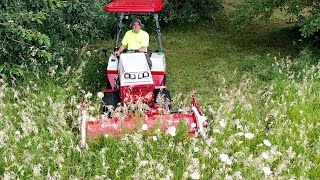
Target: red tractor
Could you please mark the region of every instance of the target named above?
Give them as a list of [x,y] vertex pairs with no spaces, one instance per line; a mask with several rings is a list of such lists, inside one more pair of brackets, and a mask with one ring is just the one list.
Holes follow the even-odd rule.
[[[104,109],[108,116],[95,121],[87,121],[84,114],[81,131],[82,137],[82,143],[85,143],[86,135],[96,138],[98,136],[108,134],[118,136],[126,132],[137,129],[143,125],[145,129],[152,128],[158,128],[164,131],[168,129],[175,129],[178,125],[180,121],[186,121],[188,125],[188,129],[189,133],[194,133],[198,131],[202,136],[205,136],[204,127],[206,124],[206,118],[201,111],[199,106],[194,98],[189,106],[188,110],[178,110],[174,111],[169,108],[163,108],[157,100],[161,96],[165,102],[170,103],[171,98],[166,86],[166,65],[164,49],[162,45],[158,12],[161,11],[165,4],[162,0],[137,0],[133,1],[123,0],[114,0],[105,6],[105,10],[109,12],[114,12],[118,13],[118,26],[116,42],[114,52],[119,48],[119,41],[122,30],[122,25],[123,19],[129,19],[129,15],[148,15],[153,16],[156,23],[156,29],[160,50],[148,53],[153,66],[149,68],[147,57],[144,52],[128,51],[123,53],[118,57],[111,53],[108,62],[107,71],[108,87],[104,92]],[[144,111],[142,117],[135,117],[134,112],[128,113],[125,118],[113,117],[112,110],[119,106],[137,102],[142,103],[148,106]]]

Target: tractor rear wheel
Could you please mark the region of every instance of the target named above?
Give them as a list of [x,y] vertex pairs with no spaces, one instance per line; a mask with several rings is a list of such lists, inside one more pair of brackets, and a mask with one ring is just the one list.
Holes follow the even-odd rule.
[[108,114],[109,117],[111,115],[111,111],[117,108],[117,107],[120,102],[120,97],[118,92],[106,92],[104,93],[103,102],[103,112]]

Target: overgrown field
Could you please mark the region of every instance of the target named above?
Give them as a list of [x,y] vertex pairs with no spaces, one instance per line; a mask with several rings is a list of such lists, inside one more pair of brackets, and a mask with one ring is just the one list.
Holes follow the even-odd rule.
[[[310,51],[306,49],[296,54],[298,40],[291,36],[290,29],[283,30],[281,25],[273,24],[270,28],[265,24],[257,24],[248,28],[243,34],[230,33],[221,19],[215,21],[192,24],[188,27],[179,27],[163,30],[167,61],[168,77],[168,86],[175,98],[175,107],[190,101],[190,93],[194,88],[197,92],[197,96],[208,119],[208,139],[194,138],[187,139],[181,136],[183,129],[179,128],[174,136],[156,132],[145,132],[141,129],[136,133],[118,138],[102,137],[97,141],[89,141],[87,150],[79,149],[79,124],[81,96],[92,93],[91,104],[100,104],[101,100],[97,98],[97,92],[102,91],[104,86],[103,79],[106,59],[99,49],[103,46],[112,47],[112,41],[103,42],[79,50],[77,59],[73,60],[75,64],[67,64],[63,58],[54,66],[44,69],[34,61],[32,73],[24,73],[24,80],[20,81],[8,76],[0,76],[0,178],[5,179],[218,179],[318,179],[320,170],[320,121],[320,65]],[[27,67],[20,66],[22,71]]]

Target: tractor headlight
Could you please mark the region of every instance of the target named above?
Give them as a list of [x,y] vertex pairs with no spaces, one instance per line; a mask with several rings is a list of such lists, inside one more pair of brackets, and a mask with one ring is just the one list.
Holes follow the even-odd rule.
[[125,79],[129,79],[130,78],[130,74],[129,73],[125,73],[124,76]]
[[148,72],[144,72],[143,75],[144,79],[146,77],[149,77],[149,73]]
[[130,74],[130,79],[136,79],[136,75],[134,74]]
[[149,77],[149,73],[147,72],[142,72],[144,73],[139,73],[138,76],[139,80],[140,79],[144,78]]

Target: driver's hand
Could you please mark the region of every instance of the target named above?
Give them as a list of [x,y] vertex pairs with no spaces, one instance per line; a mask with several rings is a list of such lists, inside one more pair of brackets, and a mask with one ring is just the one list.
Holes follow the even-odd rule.
[[119,56],[120,55],[120,51],[115,51],[114,54],[115,56]]

